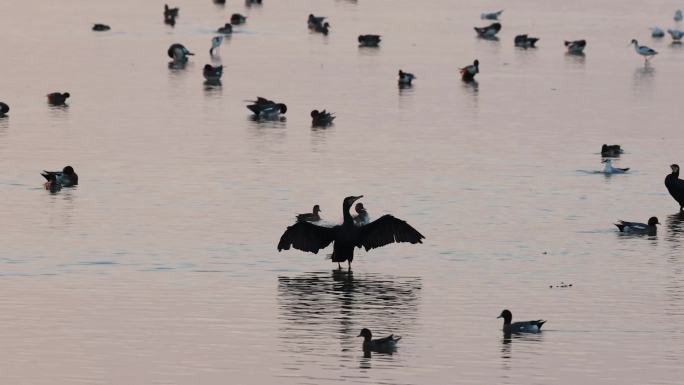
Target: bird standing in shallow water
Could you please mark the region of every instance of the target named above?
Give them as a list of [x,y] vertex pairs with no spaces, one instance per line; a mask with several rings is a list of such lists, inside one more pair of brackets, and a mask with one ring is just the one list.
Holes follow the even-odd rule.
[[542,325],[547,322],[544,320],[522,321],[512,323],[512,313],[508,310],[503,310],[497,318],[504,318],[503,332],[507,334],[514,333],[535,333],[540,332]]
[[356,226],[349,211],[353,203],[364,196],[348,196],[343,201],[343,223],[333,227],[325,227],[306,222],[300,222],[288,227],[281,237],[278,246],[278,251],[287,250],[293,247],[300,250],[317,254],[319,250],[325,248],[333,242],[333,251],[331,260],[338,263],[338,266],[341,270],[341,262],[347,261],[350,270],[354,255],[354,247],[364,247],[366,251],[396,242],[422,243],[424,236],[406,222],[389,215],[385,215],[374,221],[362,226]]
[[214,50],[219,48],[223,41],[223,36],[216,36],[212,38],[211,43],[211,47],[209,51],[210,55],[213,56],[213,52]]
[[321,210],[319,205],[314,205],[311,213],[297,214],[296,219],[297,217],[297,221],[306,221],[313,222],[320,221],[321,218],[319,214],[322,210]]
[[6,116],[7,112],[9,112],[10,108],[6,103],[0,102],[0,117],[2,117]]
[[52,92],[54,93],[47,94],[48,103],[55,106],[60,105],[65,105],[66,99],[70,97],[70,93],[68,92],[61,93],[57,92]]
[[461,77],[463,81],[470,82],[474,80],[475,75],[479,73],[479,60],[475,59],[477,60],[474,60],[473,64],[462,68],[460,70]]
[[679,10],[676,10],[674,15],[673,17],[674,21],[680,22],[683,18],[682,10],[678,9]]
[[401,337],[394,337],[393,334],[383,338],[372,340],[372,333],[368,328],[363,328],[360,333],[357,337],[364,337],[364,341],[362,347],[364,351],[371,351],[383,353],[390,353],[396,350],[396,346]]
[[650,217],[647,224],[634,222],[630,222],[619,220],[615,225],[619,230],[620,232],[638,234],[644,234],[655,235],[657,231],[657,226],[655,226],[660,224],[657,217]]
[[672,164],[671,167],[672,172],[666,176],[665,181],[665,185],[669,192],[672,197],[679,203],[680,207],[680,212],[684,210],[684,180],[680,179],[679,178],[680,167],[676,164]]
[[649,47],[645,46],[641,46],[639,45],[637,40],[633,38],[630,44],[633,44],[636,52],[645,58],[645,61],[647,61],[653,56],[658,54],[658,52]]

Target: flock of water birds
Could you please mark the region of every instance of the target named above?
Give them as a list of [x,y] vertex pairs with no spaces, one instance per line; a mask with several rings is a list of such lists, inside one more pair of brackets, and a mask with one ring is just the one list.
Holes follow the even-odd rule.
[[[342,269],[341,263],[346,262],[350,270],[355,248],[363,247],[366,251],[393,243],[421,243],[425,237],[405,221],[387,214],[371,222],[363,203],[357,201],[364,196],[348,196],[342,202],[343,223],[332,227],[316,224],[322,220],[320,205],[314,205],[311,213],[298,214],[296,222],[284,231],[277,246],[278,251],[294,248],[302,251],[316,253],[333,243],[333,251],[328,257]],[[44,171],[40,174],[46,179],[44,188],[55,193],[64,187],[78,186],[78,176],[72,166],[66,166],[60,171]],[[255,119],[276,119],[287,112],[287,105],[262,97],[258,97],[247,105]],[[400,338],[393,335],[374,340],[371,330],[363,328],[358,336],[364,338],[363,351],[393,352]],[[538,333],[546,320],[512,322],[512,313],[508,310],[503,310],[498,318],[504,318],[503,332],[508,333]],[[665,187],[680,206],[680,211],[684,211],[684,180],[679,179],[679,165],[671,164],[671,173],[665,177]],[[210,56],[214,55],[223,42],[223,36],[233,33],[234,27],[245,23],[248,18],[238,13],[231,15],[230,22],[216,29],[217,35],[211,39]],[[647,223],[620,221],[615,224],[620,232],[655,235],[658,223],[657,217],[651,217]],[[498,21],[504,11],[481,14],[480,19],[495,21],[489,25],[474,28],[479,38],[497,40],[497,35],[503,26]],[[620,146],[603,144],[601,151],[604,167],[602,173],[607,175],[625,173],[630,169],[613,167],[611,159],[618,157],[624,152]],[[175,43],[168,48],[167,53],[173,61],[168,65],[173,68],[184,68],[185,64],[194,53],[181,44]],[[332,28],[326,17],[309,14],[307,22],[310,31],[327,35]],[[335,118],[333,113],[316,109],[311,111],[312,126],[323,127],[331,125]],[[203,75],[207,83],[220,85],[223,69],[223,65],[213,66],[207,63],[203,68]],[[461,80],[472,83],[479,72],[479,62],[476,58],[473,63],[460,69]],[[382,40],[381,35],[365,34],[357,38],[360,47],[378,48]],[[523,48],[535,48],[539,38],[520,33],[514,39],[515,46]],[[583,55],[587,44],[586,40],[564,41],[568,54]],[[180,10],[164,4],[164,23],[174,27]],[[48,103],[52,105],[65,105],[70,92],[54,92],[47,95]],[[633,40],[631,42],[637,53],[647,61],[658,52]],[[397,74],[399,87],[410,87],[416,76],[400,69]],[[680,29],[667,29],[675,44],[679,44],[684,34]],[[10,109],[6,103],[0,101],[0,118],[6,117]],[[99,32],[111,30],[110,25],[94,24],[91,30]],[[654,26],[651,37],[661,38],[665,35],[662,29]],[[246,0],[246,6],[261,5],[262,0]],[[682,10],[676,10],[674,17],[675,22],[682,21]],[[214,0],[215,3],[223,4],[226,0]],[[350,214],[353,205],[355,215]]]

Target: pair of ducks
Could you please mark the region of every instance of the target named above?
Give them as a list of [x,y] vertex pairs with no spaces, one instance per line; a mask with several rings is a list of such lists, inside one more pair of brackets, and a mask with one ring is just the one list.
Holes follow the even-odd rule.
[[[257,97],[257,100],[251,102],[247,107],[254,115],[255,117],[267,119],[276,117],[287,112],[287,107],[285,104],[276,102],[262,97]],[[331,125],[335,118],[334,114],[325,110],[320,111],[316,109],[311,111],[310,115],[312,119],[312,126],[317,127],[325,127]]]
[[330,24],[325,21],[326,17],[320,16],[316,16],[312,14],[309,14],[307,22],[308,28],[316,32],[323,33],[321,34],[327,35],[329,32]]
[[[54,106],[66,105],[66,99],[70,97],[69,92],[59,93],[61,92],[54,92],[46,95],[49,103]],[[0,118],[5,117],[10,110],[9,105],[3,102],[0,102]]]
[[[316,222],[321,220],[319,213],[322,212],[319,205],[314,205],[311,213],[297,214],[296,218],[298,222],[304,221],[311,222]],[[369,217],[368,213],[363,204],[359,202],[355,206],[355,210],[357,215],[354,219],[354,223],[358,225],[364,225],[369,223]]]
[[232,34],[233,30],[233,25],[240,25],[246,22],[247,17],[238,13],[231,14],[230,22],[224,24],[224,26],[218,28],[216,32],[226,35]]
[[53,192],[57,191],[63,187],[72,187],[78,185],[78,176],[74,170],[72,166],[66,166],[60,171],[44,171],[40,174],[47,180],[45,181],[44,188]]
[[[684,38],[684,32],[678,29],[667,29],[667,31],[671,36],[673,40],[673,43],[680,43],[682,38],[683,36]],[[662,38],[665,36],[665,32],[662,29],[658,27],[654,27],[650,29],[652,30],[651,35],[654,38]]]
[[164,20],[165,24],[167,24],[171,26],[174,26],[176,22],[176,17],[178,16],[179,12],[179,8],[177,7],[172,8],[167,5],[169,4],[165,4],[164,7]]
[[[503,332],[506,334],[533,333],[540,333],[542,326],[548,321],[539,319],[539,320],[524,321],[512,322],[512,312],[506,309],[505,308],[497,318],[503,318]],[[372,339],[372,332],[365,327],[357,337],[364,337],[363,348],[364,351],[386,352],[393,352],[396,348],[397,343],[402,337],[396,337],[392,334],[386,337],[377,339]]]

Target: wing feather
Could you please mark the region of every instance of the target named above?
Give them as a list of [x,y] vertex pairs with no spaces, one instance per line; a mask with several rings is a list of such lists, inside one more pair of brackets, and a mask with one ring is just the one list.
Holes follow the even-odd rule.
[[424,236],[406,222],[396,218],[391,215],[385,215],[368,224],[361,227],[357,247],[364,247],[366,251],[386,245],[391,243],[398,242],[422,243]]
[[281,237],[278,246],[278,251],[284,250],[288,250],[292,247],[304,251],[316,254],[319,250],[324,248],[334,241],[335,232],[334,228],[320,226],[307,222],[299,222],[289,226]]

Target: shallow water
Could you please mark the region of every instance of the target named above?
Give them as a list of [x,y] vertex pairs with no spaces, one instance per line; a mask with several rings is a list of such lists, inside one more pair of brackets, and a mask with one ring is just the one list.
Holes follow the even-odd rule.
[[[0,119],[0,192],[2,196],[0,246],[0,379],[11,384],[134,383],[177,384],[330,384],[339,382],[405,384],[447,383],[574,384],[581,381],[593,383],[679,384],[684,373],[684,218],[662,184],[671,163],[682,162],[681,103],[683,48],[650,38],[648,26],[672,27],[677,2],[604,1],[521,1],[505,7],[499,42],[476,39],[472,26],[487,25],[478,14],[499,9],[499,3],[468,1],[264,1],[264,6],[248,8],[236,0],[221,8],[209,2],[177,1],[181,13],[174,29],[162,23],[163,3],[69,1],[56,3],[8,0],[0,4],[0,29],[6,54],[0,62],[0,99],[12,106],[8,118]],[[339,222],[342,197],[361,194],[372,218],[388,212],[409,222],[427,237],[423,245],[392,245],[366,253],[359,249],[351,272],[335,272],[325,253],[276,252],[277,240],[296,214],[320,203],[325,221]],[[219,62],[226,66],[221,88],[205,86],[201,73],[215,28],[226,22],[233,11],[247,14],[249,20],[221,45]],[[364,357],[357,334],[362,327],[403,336],[396,354]],[[497,316],[504,307],[512,310],[515,319],[547,318],[543,334],[505,339]],[[260,123],[250,119],[245,101],[260,95],[288,104],[286,120]],[[41,188],[40,170],[61,168],[68,163],[79,173],[81,185],[52,194]],[[600,144],[620,143],[626,151],[613,166],[631,168],[627,174],[606,176],[582,172],[601,169]],[[663,224],[656,237],[620,236],[612,223],[618,219],[644,222],[655,214]],[[184,69],[169,68],[165,49],[177,41],[197,53]],[[313,108],[333,110],[339,116],[330,129],[311,129],[309,113]],[[327,15],[333,28],[327,37],[306,30],[307,14]],[[627,44],[633,37],[661,52],[648,67]],[[462,84],[456,71],[478,57],[482,65],[477,84]],[[72,93],[68,108],[48,108],[44,94],[58,90]],[[366,32],[384,35],[380,49],[358,49],[355,36]],[[541,37],[538,49],[515,49],[511,40],[519,32]],[[587,38],[586,56],[566,56],[562,40]],[[399,68],[417,75],[413,88],[398,89],[395,78]],[[92,33],[90,22],[110,23],[110,32]],[[569,288],[548,287],[572,282]]]

